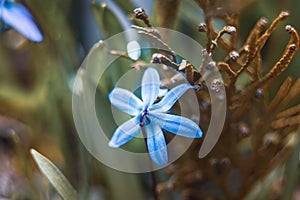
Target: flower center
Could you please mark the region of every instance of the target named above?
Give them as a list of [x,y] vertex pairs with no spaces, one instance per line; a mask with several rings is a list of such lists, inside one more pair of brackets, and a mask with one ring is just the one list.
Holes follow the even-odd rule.
[[148,110],[143,110],[140,117],[140,121],[139,125],[142,127],[143,127],[149,124],[150,123],[149,114]]

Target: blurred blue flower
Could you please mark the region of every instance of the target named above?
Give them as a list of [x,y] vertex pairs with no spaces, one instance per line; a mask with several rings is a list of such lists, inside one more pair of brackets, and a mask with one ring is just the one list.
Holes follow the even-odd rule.
[[0,5],[0,18],[3,22],[7,24],[16,30],[21,34],[30,40],[34,42],[40,42],[44,39],[39,29],[35,23],[33,18],[29,11],[22,5],[12,0],[1,0]]
[[202,132],[198,125],[189,119],[181,116],[168,114],[166,113],[183,94],[192,86],[188,84],[181,84],[172,89],[164,96],[160,102],[154,104],[159,92],[160,81],[158,72],[153,68],[148,68],[144,73],[142,80],[141,94],[142,100],[137,97],[130,91],[120,88],[115,88],[109,95],[109,99],[112,105],[124,112],[134,117],[124,123],[116,129],[109,143],[110,147],[116,148],[126,143],[135,137],[141,130],[146,133],[147,141],[147,146],[150,156],[155,163],[159,165],[165,165],[168,161],[168,157],[165,138],[162,129],[170,132],[179,135],[191,138],[198,138],[202,137]]

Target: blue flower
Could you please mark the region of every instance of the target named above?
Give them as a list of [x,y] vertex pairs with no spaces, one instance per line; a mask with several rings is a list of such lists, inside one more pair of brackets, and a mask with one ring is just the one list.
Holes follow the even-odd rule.
[[142,80],[141,94],[142,100],[137,97],[130,91],[120,88],[115,88],[109,95],[109,99],[112,105],[124,112],[134,117],[119,126],[114,133],[109,143],[109,146],[115,148],[119,147],[134,138],[142,129],[146,134],[148,151],[150,156],[155,163],[159,165],[165,165],[168,161],[168,157],[165,138],[162,129],[178,135],[193,138],[198,138],[202,137],[202,132],[198,125],[189,119],[181,116],[168,114],[166,113],[174,104],[188,89],[192,88],[192,86],[188,84],[181,84],[170,90],[159,102],[154,104],[159,92],[160,81],[158,72],[153,68],[148,68],[144,73]]
[[0,19],[7,24],[12,27],[25,37],[34,42],[40,42],[44,39],[39,29],[35,23],[33,18],[29,11],[22,5],[11,0],[0,0]]

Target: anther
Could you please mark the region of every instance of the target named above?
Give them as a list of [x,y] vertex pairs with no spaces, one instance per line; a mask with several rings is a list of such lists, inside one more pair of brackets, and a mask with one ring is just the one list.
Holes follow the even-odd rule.
[[151,61],[151,63],[158,64],[163,64],[173,68],[177,70],[178,70],[179,66],[180,65],[178,65],[167,57],[163,55],[158,53],[154,53],[152,56]]

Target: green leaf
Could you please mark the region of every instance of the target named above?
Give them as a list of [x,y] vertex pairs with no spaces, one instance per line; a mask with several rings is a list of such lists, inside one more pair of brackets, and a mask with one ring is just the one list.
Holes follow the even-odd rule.
[[[92,1],[91,4],[92,11],[102,34],[103,38],[107,38],[111,36],[119,33],[123,31],[125,30],[122,28],[121,21],[117,18],[121,16],[116,16],[109,7],[105,3],[99,4],[98,2]],[[129,22],[127,19],[123,19],[125,20]]]
[[35,150],[31,148],[30,152],[32,155],[39,168],[42,172],[43,174],[49,181],[52,185],[54,187],[64,200],[71,200],[78,199],[77,197],[77,193],[76,191],[70,183],[62,173],[52,162]]

